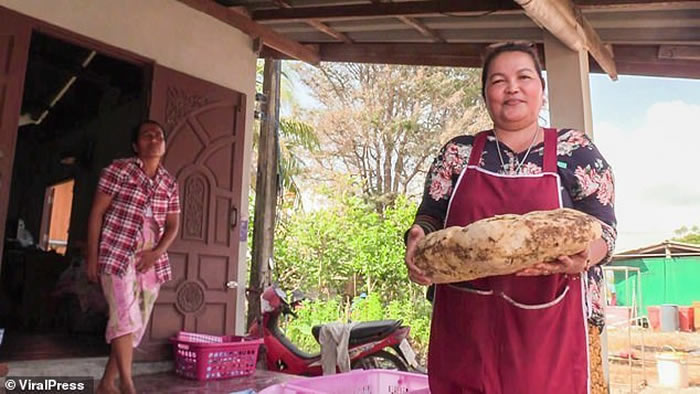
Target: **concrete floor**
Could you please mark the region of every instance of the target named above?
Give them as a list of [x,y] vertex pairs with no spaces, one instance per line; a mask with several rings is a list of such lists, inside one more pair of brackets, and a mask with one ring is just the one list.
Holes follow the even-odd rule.
[[302,378],[303,377],[262,370],[256,370],[252,376],[203,382],[190,380],[179,377],[172,373],[164,373],[140,376],[134,379],[138,393],[190,393],[194,394],[219,393],[234,393],[249,390],[257,392],[272,385]]
[[[182,378],[174,374],[172,360],[163,362],[135,363],[133,368],[134,382],[139,393],[195,393],[199,394],[212,393],[233,393],[251,389],[255,391],[259,391],[269,386],[300,378],[302,377],[261,370],[257,370],[252,376],[202,382]],[[7,378],[34,376],[52,376],[91,377],[97,382],[101,377],[107,360],[106,356],[96,358],[62,359],[29,361],[17,361],[8,363],[9,371]],[[0,393],[4,391],[5,378],[0,378]]]
[[[91,358],[78,358],[22,361],[11,361],[7,363],[9,368],[8,377],[27,376],[72,376],[91,377],[95,379],[101,378],[103,372],[107,361],[107,357],[93,357]],[[164,361],[162,362],[134,363],[133,371],[133,375],[136,376],[166,372],[173,370],[173,361]]]

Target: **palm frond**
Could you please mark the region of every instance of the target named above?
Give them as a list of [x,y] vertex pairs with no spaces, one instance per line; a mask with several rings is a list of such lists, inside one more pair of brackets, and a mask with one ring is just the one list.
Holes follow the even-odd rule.
[[314,151],[320,149],[320,144],[312,126],[302,121],[294,119],[284,118],[280,122],[280,135],[290,147],[300,147],[310,151]]

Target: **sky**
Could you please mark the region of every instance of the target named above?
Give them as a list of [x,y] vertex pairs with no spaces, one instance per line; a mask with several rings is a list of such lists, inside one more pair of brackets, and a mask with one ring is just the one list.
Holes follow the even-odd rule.
[[613,168],[616,182],[616,213],[618,221],[618,231],[617,252],[661,242],[674,236],[674,230],[684,226],[700,225],[700,178],[698,160],[700,156],[700,80],[622,76],[614,83],[606,75],[591,75],[591,90],[594,142]]
[[[616,183],[616,212],[618,223],[618,235],[616,253],[661,242],[675,236],[674,230],[684,227],[700,226],[700,80],[629,76],[621,75],[617,81],[611,81],[606,75],[592,74],[590,78],[594,142],[613,169]],[[299,103],[306,108],[317,106],[306,88],[295,83],[295,97],[299,91]]]

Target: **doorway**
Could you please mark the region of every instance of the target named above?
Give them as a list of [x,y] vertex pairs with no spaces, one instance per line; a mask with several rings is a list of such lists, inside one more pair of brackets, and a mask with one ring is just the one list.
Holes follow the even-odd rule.
[[70,216],[72,211],[73,191],[75,184],[75,180],[71,179],[47,187],[43,205],[44,206],[40,230],[40,242],[39,247],[43,250],[52,250],[61,255],[66,255],[70,225]]
[[105,343],[106,306],[99,285],[89,284],[85,276],[84,258],[87,223],[93,195],[102,168],[117,158],[131,155],[130,131],[147,113],[149,70],[146,66],[133,64],[34,30],[31,35],[12,171],[0,279],[0,326],[5,328],[0,360],[20,360],[98,356],[108,355],[109,348]]

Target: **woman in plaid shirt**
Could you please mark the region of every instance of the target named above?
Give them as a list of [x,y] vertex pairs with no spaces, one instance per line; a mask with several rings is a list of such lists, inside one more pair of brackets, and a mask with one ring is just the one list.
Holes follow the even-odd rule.
[[118,393],[114,381],[119,373],[122,393],[135,393],[131,372],[133,348],[138,346],[144,333],[161,284],[171,278],[171,270],[166,251],[177,235],[180,209],[177,182],[161,165],[161,160],[165,153],[165,140],[164,129],[157,122],[149,120],[140,124],[133,132],[132,145],[136,155],[130,158],[116,160],[102,171],[89,219],[87,272],[90,280],[96,282],[99,277],[110,311],[110,315],[106,330],[106,341],[111,344],[111,353],[98,389],[101,393]]

